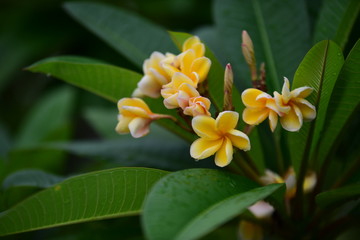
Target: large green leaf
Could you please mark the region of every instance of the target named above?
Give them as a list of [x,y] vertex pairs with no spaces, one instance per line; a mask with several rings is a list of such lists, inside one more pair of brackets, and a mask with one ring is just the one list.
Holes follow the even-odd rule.
[[124,10],[99,3],[81,2],[70,2],[65,4],[65,9],[78,21],[114,48],[125,56],[140,68],[142,65],[144,60],[148,58],[152,52],[157,51],[165,53],[166,52],[174,52],[176,50],[165,30],[153,24],[134,13],[131,13]]
[[314,37],[314,44],[322,40],[327,40],[327,39],[335,41],[342,48],[344,48],[347,42],[353,26],[358,15],[360,10],[360,1],[356,0],[324,0],[322,4],[321,12],[319,13],[319,17],[316,25]]
[[344,61],[341,50],[334,42],[328,41],[322,41],[314,46],[306,55],[295,73],[292,89],[298,88],[304,86],[312,87],[315,91],[306,99],[316,107],[317,113],[316,119],[310,123],[304,123],[300,131],[293,133],[289,132],[289,144],[291,159],[296,172],[298,172],[301,162],[310,157],[311,146],[314,147],[320,138],[324,123],[330,97],[339,72]]
[[360,197],[360,184],[352,184],[354,185],[350,185],[340,188],[331,190],[321,193],[316,196],[316,203],[322,208],[326,208],[332,205],[343,203],[352,199],[359,199]]
[[215,20],[219,38],[218,43],[221,43],[221,51],[215,53],[222,57],[223,61],[232,63],[235,71],[235,77],[238,86],[245,87],[250,87],[250,78],[249,71],[241,52],[241,36],[242,30],[247,30],[254,42],[255,52],[258,63],[265,62],[267,71],[267,81],[270,92],[274,90],[279,90],[281,85],[283,76],[291,76],[295,73],[296,68],[308,49],[310,40],[309,37],[309,23],[305,3],[305,1],[293,1],[271,0],[264,1],[254,0],[218,0],[214,2]]
[[315,163],[317,167],[320,167],[324,160],[332,149],[334,149],[334,145],[340,141],[339,137],[343,130],[345,130],[347,123],[352,116],[359,116],[360,94],[360,73],[359,69],[360,63],[360,41],[358,40],[346,59],[339,75],[330,99],[330,101],[326,117],[323,131],[317,149],[316,161]]
[[226,173],[218,170],[202,169],[190,169],[168,175],[157,183],[149,194],[144,206],[143,215],[143,224],[145,233],[149,239],[154,239],[158,240],[165,239],[187,240],[196,239],[211,231],[223,223],[241,213],[248,207],[256,202],[269,196],[281,187],[281,184],[271,185],[260,187],[243,177]]
[[2,188],[6,190],[7,189],[13,187],[29,187],[46,188],[51,186],[64,180],[65,178],[39,170],[35,169],[25,169],[27,170],[22,170],[15,172],[11,174],[5,178],[2,184]]
[[141,168],[118,168],[102,171],[94,172],[70,178],[50,188],[40,192],[32,196],[8,210],[0,214],[0,236],[34,230],[76,223],[123,216],[134,215],[139,214],[145,197],[152,185],[167,173],[160,170]]
[[141,78],[141,75],[132,71],[118,67],[106,64],[100,61],[82,57],[64,56],[52,57],[38,62],[28,67],[27,69],[33,72],[41,72],[61,79],[76,86],[80,87],[99,95],[116,103],[121,98],[130,96],[133,91],[136,87],[137,83]]

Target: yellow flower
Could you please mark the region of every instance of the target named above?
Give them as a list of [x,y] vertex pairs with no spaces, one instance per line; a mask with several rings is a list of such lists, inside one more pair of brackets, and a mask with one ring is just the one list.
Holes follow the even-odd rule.
[[244,91],[241,96],[243,102],[246,107],[244,110],[242,116],[245,123],[252,125],[257,125],[264,121],[268,117],[271,130],[274,131],[276,127],[278,119],[278,115],[279,111],[275,103],[275,100],[268,94],[260,90],[253,88],[251,88]]
[[313,120],[316,116],[316,109],[311,103],[304,99],[312,93],[313,89],[307,86],[294,89],[295,90],[290,91],[290,84],[288,79],[284,76],[284,82],[281,96],[278,92],[274,92],[274,97],[277,107],[281,113],[280,116],[281,116],[280,121],[283,128],[289,131],[297,131],[302,127],[303,121],[309,121]]
[[211,65],[211,61],[206,57],[204,57],[205,49],[204,45],[197,36],[193,36],[186,40],[183,45],[182,53],[177,56],[173,61],[165,61],[162,66],[169,76],[173,76],[176,72],[180,72],[184,74],[195,81],[196,79],[196,84],[205,80],[208,74]]
[[209,116],[211,115],[209,111],[209,110],[211,103],[209,99],[201,96],[196,96],[198,97],[193,97],[188,100],[188,106],[182,109],[185,110],[182,112],[186,115],[188,115],[194,117],[200,115],[205,115]]
[[194,141],[191,146],[190,151],[191,156],[196,159],[203,159],[215,154],[215,164],[220,167],[227,166],[231,161],[233,157],[233,146],[245,151],[250,150],[250,142],[248,136],[242,132],[235,129],[238,121],[239,115],[237,112],[229,111],[224,111],[219,114],[216,120],[211,117],[204,115],[193,117],[192,124],[193,129],[200,138]]
[[137,90],[136,88],[133,94],[133,97],[137,97],[148,96],[154,98],[160,97],[160,91],[163,85],[170,82],[171,78],[163,68],[163,63],[167,62],[171,62],[175,60],[175,55],[168,53],[165,55],[156,51],[151,54],[150,58],[145,60],[143,65],[143,69],[144,75],[137,85]]
[[125,134],[130,132],[134,138],[138,138],[143,136],[149,133],[149,127],[151,122],[158,119],[163,118],[173,118],[168,115],[156,114],[152,113],[152,112],[144,101],[138,98],[124,98],[118,101],[119,116],[118,114],[118,123],[115,130],[121,134]]
[[195,87],[196,87],[196,83],[191,79],[182,73],[178,72],[174,74],[174,75],[171,82],[168,84],[164,85],[162,91],[161,89],[161,94],[164,99],[164,104],[166,108],[171,109],[177,108],[181,106],[180,105],[184,106],[184,101],[186,106],[189,98],[199,96],[199,94]]

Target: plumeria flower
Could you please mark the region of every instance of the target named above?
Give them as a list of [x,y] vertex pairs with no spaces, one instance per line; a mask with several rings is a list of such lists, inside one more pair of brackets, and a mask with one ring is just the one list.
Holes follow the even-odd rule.
[[[205,47],[204,45],[197,36],[193,36],[186,40],[183,45],[182,53],[177,56],[172,62],[168,61],[163,63],[163,69],[167,72],[169,76],[173,76],[176,72],[180,72],[193,79],[198,81],[197,84],[205,80],[207,76],[210,69],[211,63],[210,59],[204,56],[205,52]],[[193,76],[196,74],[198,76]]]
[[284,76],[284,82],[281,95],[275,91],[274,96],[277,108],[281,111],[281,115],[280,121],[283,128],[287,130],[292,132],[297,131],[302,127],[303,121],[309,121],[313,120],[316,116],[316,109],[311,103],[304,99],[312,93],[313,89],[307,86],[294,89],[295,90],[290,91],[290,84],[288,79]]
[[138,138],[144,136],[149,133],[149,127],[151,122],[158,119],[165,118],[173,118],[172,116],[152,113],[152,112],[147,105],[142,99],[136,98],[123,98],[118,101],[118,107],[119,111],[118,120],[119,121],[116,127],[116,131],[121,134],[125,134],[130,132],[134,138]]
[[274,131],[277,125],[278,119],[279,110],[276,104],[274,99],[268,94],[258,89],[251,88],[244,91],[241,96],[243,102],[246,107],[243,112],[242,117],[244,121],[248,124],[253,125],[257,125],[264,121],[267,118],[269,118],[269,124],[272,131]]
[[229,111],[222,111],[215,120],[211,117],[204,115],[193,117],[192,124],[193,129],[200,138],[193,142],[190,149],[190,153],[193,158],[200,160],[215,154],[215,164],[220,167],[228,166],[233,158],[233,146],[245,151],[250,150],[250,142],[248,136],[242,132],[235,129],[238,121],[239,115],[237,112]]
[[197,81],[195,81],[184,74],[179,72],[178,72],[174,74],[170,83],[163,86],[163,89],[161,90],[161,94],[164,99],[164,104],[166,108],[171,109],[177,108],[181,106],[180,105],[184,106],[184,101],[186,106],[188,105],[188,100],[189,98],[199,96],[199,94],[197,90],[196,89],[197,85]]
[[144,75],[137,85],[137,90],[136,88],[133,94],[133,97],[137,97],[148,96],[154,98],[158,98],[160,95],[160,91],[163,85],[170,82],[171,78],[163,68],[163,63],[169,62],[173,62],[176,56],[168,52],[166,55],[156,51],[151,54],[150,58],[145,60],[143,65],[143,69]]
[[185,107],[183,112],[186,116],[187,115],[194,117],[200,115],[205,115],[209,116],[211,115],[209,111],[209,110],[211,103],[209,99],[201,96],[199,96],[195,97],[189,98],[188,102],[188,106]]

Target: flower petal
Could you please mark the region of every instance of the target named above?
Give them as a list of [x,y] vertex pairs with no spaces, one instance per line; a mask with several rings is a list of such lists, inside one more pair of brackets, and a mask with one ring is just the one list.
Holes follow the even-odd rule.
[[216,128],[223,133],[226,133],[235,128],[236,128],[238,122],[239,116],[240,115],[236,112],[232,111],[223,111],[217,116],[216,121]]
[[210,69],[211,64],[211,60],[209,58],[205,57],[201,57],[196,59],[192,62],[192,63],[190,71],[192,72],[196,72],[198,74],[199,78],[199,82],[201,82],[205,80],[206,79]]
[[282,95],[281,95],[277,92],[275,90],[274,95],[274,99],[276,104],[276,108],[277,108],[280,114],[279,114],[280,116],[286,114],[290,111],[290,105],[289,107],[287,103],[285,103],[285,101]]
[[194,45],[202,42],[200,40],[198,36],[193,36],[189,38],[183,43],[182,50],[182,52],[184,52],[188,50],[189,49],[193,48]]
[[220,167],[224,167],[228,165],[231,161],[233,158],[233,147],[230,139],[226,137],[225,137],[220,148],[216,153],[215,158],[215,164]]
[[282,95],[284,103],[287,104],[290,99],[291,99],[290,84],[289,80],[285,77],[284,78],[284,82],[282,90]]
[[221,136],[217,130],[216,127],[216,120],[211,117],[203,115],[199,115],[201,116],[197,116],[192,119],[192,125],[193,129],[197,135],[203,138],[209,139],[212,140],[219,139]]
[[229,131],[227,135],[226,136],[231,140],[232,144],[233,145],[239,149],[246,151],[250,150],[251,147],[249,138],[248,137],[246,134],[238,130],[234,129],[230,131]]
[[118,101],[118,109],[120,110],[123,106],[127,106],[138,107],[144,109],[146,112],[151,113],[152,113],[148,106],[142,99],[138,98],[123,98]]
[[160,95],[161,85],[150,75],[144,75],[142,79],[139,81],[137,85],[139,90],[145,95],[154,98],[158,98]]
[[305,86],[303,87],[297,88],[291,91],[292,98],[305,98],[311,94],[313,90],[313,88]]
[[245,108],[242,114],[243,121],[248,124],[251,125],[257,125],[264,121],[268,116],[270,110],[267,108]]
[[271,110],[270,109],[269,116],[269,125],[272,132],[274,132],[277,125],[278,119],[278,117],[277,113]]
[[143,118],[137,117],[139,118],[134,118],[129,124],[129,128],[131,135],[135,138],[139,138],[149,133],[149,126],[152,120]]
[[291,105],[291,109],[288,114],[287,114],[280,118],[280,120],[282,127],[288,131],[294,132],[299,130],[301,127],[303,123],[303,118],[300,110],[296,105],[292,104]]
[[126,117],[122,115],[118,115],[118,123],[115,129],[116,131],[117,132],[121,134],[125,134],[130,132],[129,128],[128,126],[130,122],[133,118],[131,117]]
[[134,117],[151,118],[149,117],[152,113],[147,112],[143,109],[139,107],[128,106],[124,106],[120,109],[120,113],[125,116],[128,117]]
[[190,155],[195,159],[203,159],[215,154],[221,146],[224,139],[210,140],[202,138],[199,138],[193,142],[190,148]]
[[196,57],[195,58],[195,54],[194,50],[190,49],[185,52],[182,53],[182,56],[180,62],[180,66],[181,72],[188,76],[190,76],[191,72],[191,68],[192,64],[194,61]]
[[262,98],[258,100],[256,100],[259,95],[264,93],[263,91],[253,88],[249,88],[242,92],[242,93],[241,97],[243,102],[246,107],[257,108],[261,108],[265,106],[266,100],[267,99]]
[[316,115],[316,109],[311,103],[306,100],[301,98],[296,98],[294,102],[298,107],[300,110],[304,119],[304,121],[310,121],[314,119],[315,119]]

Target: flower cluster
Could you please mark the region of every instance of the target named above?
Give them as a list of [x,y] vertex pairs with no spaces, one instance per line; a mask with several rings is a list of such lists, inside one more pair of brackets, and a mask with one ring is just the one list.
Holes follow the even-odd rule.
[[[163,103],[167,109],[179,109],[178,115],[189,123],[192,116],[191,131],[200,137],[191,144],[190,155],[195,159],[200,160],[215,155],[215,165],[222,167],[229,165],[233,158],[234,147],[244,151],[250,150],[250,140],[246,134],[236,129],[238,124],[239,113],[233,111],[232,98],[233,75],[230,64],[225,67],[224,88],[224,102],[223,111],[217,114],[216,118],[211,117],[210,107],[211,103],[203,89],[206,89],[206,80],[210,70],[211,62],[205,55],[205,47],[198,37],[194,36],[186,40],[183,44],[181,53],[177,55],[170,53],[163,54],[159,52],[152,53],[149,59],[146,59],[143,65],[143,77],[138,83],[132,98],[123,98],[118,103],[119,115],[116,129],[117,133],[129,133],[136,138],[144,136],[149,133],[149,127],[151,122],[158,119],[166,118],[178,121],[174,116],[153,113],[141,98],[145,96],[153,98],[163,97]],[[281,94],[274,92],[274,98],[265,92],[265,75],[264,64],[262,64],[260,81],[257,75],[253,46],[250,38],[245,31],[243,37],[245,41],[242,46],[245,58],[252,72],[252,80],[256,82],[255,87],[244,91],[241,96],[243,102],[246,107],[242,114],[244,122],[251,125],[257,125],[269,117],[270,127],[273,132],[276,127],[279,116],[281,124],[286,130],[293,131],[299,130],[304,120],[313,120],[316,115],[315,107],[304,99],[313,91],[310,87],[304,87],[289,91],[289,82],[286,78]]]

